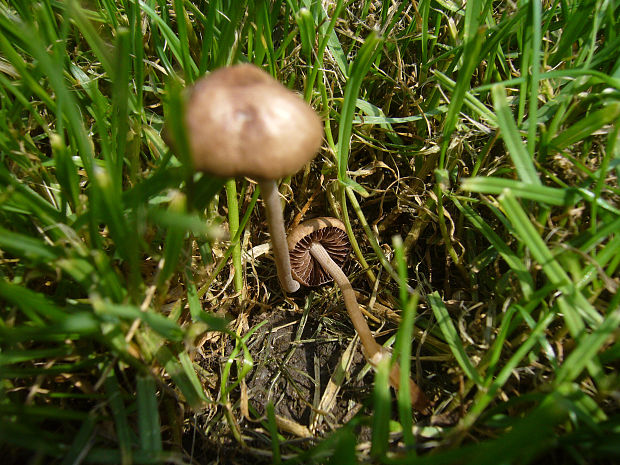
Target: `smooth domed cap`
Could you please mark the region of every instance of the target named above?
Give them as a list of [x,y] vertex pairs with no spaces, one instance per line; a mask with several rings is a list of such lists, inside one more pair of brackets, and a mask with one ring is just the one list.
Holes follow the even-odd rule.
[[257,179],[277,179],[296,173],[309,161],[315,157],[322,143],[323,129],[320,118],[306,102],[258,67],[248,64],[219,68],[195,83],[188,97],[185,113],[185,121],[190,148],[195,169],[223,177],[245,176]]
[[344,224],[339,219],[328,217],[320,217],[303,222],[290,232],[288,236],[288,244],[293,278],[302,284],[309,287],[322,285],[333,280],[331,276],[323,270],[319,263],[313,258],[309,250],[310,244],[314,242],[320,242],[332,259],[338,266],[342,266],[350,251],[350,246]]

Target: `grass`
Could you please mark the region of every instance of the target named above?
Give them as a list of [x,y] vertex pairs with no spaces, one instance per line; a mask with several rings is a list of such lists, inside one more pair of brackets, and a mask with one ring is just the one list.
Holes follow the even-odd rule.
[[[620,232],[620,3],[615,1],[467,2],[148,0],[0,1],[0,447],[4,463],[206,463],[210,462],[265,463],[614,463],[620,455],[619,409]],[[268,238],[255,184],[247,180],[221,180],[192,172],[182,123],[183,89],[213,68],[239,62],[253,62],[302,95],[325,121],[325,144],[309,168],[281,184],[287,222],[327,214],[343,219],[355,252],[347,270],[375,332],[433,401],[432,416],[412,415],[408,393],[389,391],[387,365],[373,374],[364,363],[333,286],[285,297],[279,289],[272,261],[263,255]],[[165,120],[179,148],[173,154],[161,138]]]

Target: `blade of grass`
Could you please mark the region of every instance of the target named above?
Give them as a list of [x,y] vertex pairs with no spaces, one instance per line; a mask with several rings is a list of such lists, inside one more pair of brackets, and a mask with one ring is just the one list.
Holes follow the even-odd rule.
[[267,413],[267,424],[270,435],[270,439],[272,452],[272,463],[275,465],[281,464],[280,444],[275,415],[273,403],[269,402],[266,407]]
[[298,10],[295,14],[295,20],[299,30],[299,35],[302,47],[302,52],[307,61],[311,61],[315,43],[316,31],[312,15],[309,9],[305,7]]
[[318,51],[317,56],[322,55],[327,46],[340,71],[346,79],[350,78],[353,72],[350,68],[347,60],[347,56],[343,49],[341,44],[335,31],[335,24],[338,19],[344,5],[343,0],[337,0],[336,6],[333,10],[332,17],[327,23],[328,14],[325,10],[325,6],[321,3],[315,3],[315,9],[316,13],[315,22],[319,31],[324,37],[323,41],[320,45]]
[[128,29],[122,28],[116,31],[117,33],[114,62],[116,74],[113,79],[112,101],[111,103],[113,114],[111,118],[112,126],[112,137],[115,142],[114,150],[111,151],[110,157],[107,161],[107,168],[113,181],[113,185],[118,187],[119,195],[122,188],[123,168],[126,152],[129,128],[129,100],[134,96],[129,93],[131,64],[130,63],[130,35]]
[[64,455],[61,465],[72,465],[81,462],[84,457],[88,454],[93,444],[93,440],[95,432],[96,420],[94,415],[89,415],[83,423],[73,440],[68,451]]
[[105,44],[100,35],[90,21],[81,5],[78,4],[77,0],[69,0],[66,4],[67,11],[83,36],[109,76],[114,81],[117,69],[114,67],[113,60]]
[[556,387],[566,382],[574,381],[581,373],[595,358],[600,349],[620,326],[620,309],[617,304],[615,308],[609,308],[610,311],[603,321],[592,333],[585,335],[556,372],[556,377],[553,383]]
[[[254,333],[269,321],[265,320],[252,328],[242,337],[237,336],[235,347],[229,356],[222,371],[222,379],[220,388],[222,398],[225,399],[228,395],[241,381],[251,370],[253,366],[253,360],[247,347],[247,342]],[[237,379],[231,383],[228,382],[232,365],[236,358],[242,351],[243,355],[243,360],[238,364]]]
[[468,357],[451,319],[447,309],[437,291],[427,296],[427,298],[446,341],[450,347],[452,353],[468,378],[474,382],[479,386],[483,386],[483,379]]
[[[482,385],[470,410],[458,425],[462,428],[467,429],[472,427],[477,419],[495,398],[499,390],[508,380],[520,363],[533,349],[538,342],[538,336],[542,334],[555,318],[554,313],[550,312],[541,318],[537,324],[529,334],[529,337],[523,342],[509,359],[502,367],[495,379],[488,377],[486,382]],[[524,310],[516,306],[519,311]]]
[[620,103],[610,103],[601,109],[591,113],[552,139],[549,144],[552,149],[559,151],[591,135],[605,125],[616,122],[620,119]]
[[[53,99],[43,87],[38,82],[38,78],[34,76],[29,70],[29,66],[23,58],[19,54],[10,42],[6,34],[0,34],[0,50],[2,50],[4,58],[6,59],[14,66],[17,73],[27,85],[31,92],[35,93],[51,111],[55,111],[56,107]],[[8,25],[3,11],[0,18],[5,18],[4,21],[0,19],[0,23],[5,31]],[[16,34],[21,35],[21,29],[16,31]]]
[[221,32],[218,38],[217,55],[213,61],[215,67],[219,67],[231,64],[235,61],[236,55],[238,53],[237,34],[238,29],[242,22],[247,8],[247,0],[238,0],[238,1],[227,3],[222,6],[228,7],[221,14],[222,20],[220,27]]
[[[175,227],[171,224],[164,240],[164,245],[162,257],[163,265],[158,273],[157,280],[157,287],[160,288],[172,275],[178,265],[183,245],[188,228],[182,227]],[[185,214],[187,207],[186,196],[179,192],[174,192],[168,208],[168,212],[178,215]]]
[[156,455],[162,451],[161,427],[158,406],[155,381],[151,376],[145,375],[140,375],[136,378],[138,421],[138,428],[141,449]]
[[535,186],[542,185],[532,160],[523,144],[522,140],[514,120],[507,100],[505,88],[501,85],[497,85],[491,88],[495,111],[497,115],[502,137],[507,147],[510,156],[515,166],[519,178],[524,182]]
[[343,183],[347,177],[347,169],[349,160],[352,129],[352,124],[355,112],[356,105],[362,82],[369,70],[371,65],[379,51],[383,40],[375,33],[371,33],[364,42],[352,64],[350,75],[345,89],[344,98],[340,115],[338,139],[336,150],[337,155],[338,179]]
[[[238,233],[242,233],[239,229],[239,215],[237,195],[236,182],[233,178],[226,181],[226,193],[228,208],[228,212],[229,232],[231,237],[235,237]],[[231,253],[234,272],[234,278],[233,280],[235,292],[240,294],[242,300],[244,292],[241,255],[242,254],[240,241],[230,245],[232,249]]]
[[345,426],[337,431],[338,435],[334,445],[333,452],[328,456],[329,458],[328,465],[356,465],[359,463],[357,459],[356,452],[357,437],[356,436],[351,429]]
[[178,40],[180,51],[182,67],[188,84],[192,84],[196,78],[197,68],[191,57],[189,47],[188,30],[186,22],[186,12],[183,0],[173,0],[173,6],[177,20]]
[[[345,191],[349,201],[352,205],[369,241],[381,264],[384,268],[396,282],[400,283],[400,277],[389,262],[379,244],[374,232],[371,229],[365,217],[352,189],[346,186]],[[406,283],[403,284],[412,292],[412,288]],[[366,268],[367,266],[365,261],[359,260]]]
[[533,185],[528,182],[502,178],[482,177],[465,178],[460,187],[465,191],[493,194],[501,194],[504,189],[510,189],[513,194],[517,197],[557,206],[571,206],[575,204],[577,197],[575,190],[567,189],[553,188],[537,184]]
[[20,204],[28,208],[30,212],[36,215],[45,225],[50,226],[54,224],[63,222],[65,216],[55,208],[38,193],[15,177],[12,173],[10,173],[4,165],[0,165],[0,180],[4,183],[6,187],[10,186],[19,196]]
[[335,147],[338,176],[340,183],[340,200],[342,208],[343,221],[347,230],[347,234],[357,257],[364,268],[368,269],[367,273],[371,280],[375,280],[374,274],[370,270],[362,254],[350,223],[346,206],[346,180],[348,179],[347,170],[349,159],[353,119],[357,101],[362,82],[379,50],[382,40],[377,34],[371,33],[366,39],[359,51],[353,63],[345,91],[340,117],[337,146]]
[[598,200],[601,199],[601,193],[606,182],[606,178],[610,161],[613,159],[620,161],[620,125],[616,125],[614,129],[609,134],[607,141],[607,145],[603,160],[598,171],[599,175],[594,190],[595,197],[596,201],[592,205],[591,209],[590,230],[591,234],[595,234],[598,226],[597,224],[598,212]]
[[[403,284],[408,282],[407,267],[403,252],[403,244],[400,236],[394,236],[392,240],[398,272],[400,277],[399,288],[400,305],[402,309],[401,319],[394,347],[394,354],[398,354],[400,359],[400,386],[408,386],[410,382],[411,341],[413,341],[413,328],[419,297],[417,291],[410,297],[407,287]],[[405,446],[412,449],[416,441],[412,432],[413,427],[412,416],[411,394],[409,389],[403,388],[398,390],[397,399],[400,422],[402,426]]]
[[101,220],[108,225],[110,235],[113,239],[118,253],[127,263],[129,267],[129,291],[135,299],[142,280],[142,276],[140,272],[140,268],[139,247],[137,237],[132,230],[125,215],[119,186],[111,177],[111,173],[99,169],[95,174],[96,183],[100,190],[100,211],[102,215]]
[[196,385],[200,386],[200,381],[196,379],[196,372],[185,367],[168,347],[162,345],[162,343],[154,334],[138,333],[139,339],[143,340],[150,353],[154,354],[158,361],[164,368],[173,380],[183,395],[190,407],[194,409],[199,409],[204,403],[209,401],[202,388],[197,390]]
[[483,218],[474,211],[471,207],[462,205],[457,199],[453,198],[453,201],[457,207],[472,224],[494,247],[514,272],[518,278],[524,297],[528,298],[533,292],[535,288],[533,280],[522,260],[516,255],[493,229],[485,222]]
[[537,0],[529,1],[531,20],[529,23],[531,30],[531,37],[529,41],[530,46],[531,70],[529,74],[530,80],[530,84],[528,124],[528,134],[527,145],[529,157],[533,160],[535,156],[536,142],[536,134],[538,126],[538,107],[539,85],[542,33],[541,32],[541,2]]
[[131,432],[120,386],[114,372],[110,370],[105,382],[106,393],[111,411],[114,418],[116,434],[120,449],[121,461],[123,465],[132,463],[132,443]]
[[390,413],[391,407],[390,408],[391,398],[389,384],[389,360],[381,360],[376,369],[375,379],[373,391],[373,408],[374,412],[372,418],[371,455],[377,458],[384,457],[387,451],[389,434]]
[[[153,7],[142,0],[139,0],[140,7],[161,33],[164,37],[166,41],[166,45],[179,63],[183,64],[183,51],[181,41],[177,35],[173,31],[167,22],[159,15],[157,13]],[[192,73],[197,74],[198,68],[194,62],[190,60],[189,65]],[[169,67],[172,76],[176,76],[176,73],[172,67]],[[168,61],[163,54],[159,56],[165,61]]]
[[0,227],[0,247],[14,254],[39,263],[51,262],[57,259],[60,253],[59,249],[51,246],[41,241],[30,236],[10,231]]
[[446,154],[449,144],[451,136],[455,128],[460,110],[464,102],[466,92],[470,86],[471,77],[475,68],[480,60],[480,53],[483,41],[486,34],[485,28],[482,27],[477,29],[475,35],[465,44],[462,59],[463,66],[459,72],[456,83],[443,126],[442,135],[439,164],[440,169],[446,169]]
[[602,321],[601,316],[576,289],[566,272],[553,255],[530,221],[525,212],[510,190],[506,189],[498,199],[514,228],[516,236],[527,245],[536,261],[541,265],[545,274],[552,283],[558,287],[566,297],[570,297],[573,305],[566,305],[566,320],[571,326],[571,332],[576,337],[583,328],[583,318],[586,318],[589,324],[599,325]]
[[419,8],[421,12],[421,17],[422,21],[421,26],[421,54],[422,63],[428,63],[428,52],[429,28],[430,0],[423,0],[419,2]]

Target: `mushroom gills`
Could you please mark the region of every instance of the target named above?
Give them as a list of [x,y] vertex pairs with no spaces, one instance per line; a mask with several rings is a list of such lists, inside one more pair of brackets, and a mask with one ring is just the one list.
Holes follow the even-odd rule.
[[349,253],[350,249],[347,238],[346,232],[336,227],[327,227],[316,231],[302,238],[294,248],[290,252],[290,257],[294,278],[302,284],[308,287],[312,287],[319,286],[334,280],[332,276],[322,267],[318,261],[312,259],[310,249],[311,244],[316,243],[321,244],[326,250],[330,258],[335,262],[338,267],[342,267]]

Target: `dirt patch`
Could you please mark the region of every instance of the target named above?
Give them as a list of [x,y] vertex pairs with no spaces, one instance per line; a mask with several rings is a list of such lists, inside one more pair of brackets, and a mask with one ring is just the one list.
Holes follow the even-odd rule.
[[[218,416],[223,414],[221,408],[200,413],[187,425],[183,440],[185,451],[194,450],[194,460],[217,463],[271,463],[271,442],[267,431],[266,408],[270,401],[274,406],[274,412],[279,422],[288,422],[288,426],[279,423],[278,428],[287,440],[281,444],[284,454],[289,444],[297,448],[308,448],[316,443],[315,439],[327,434],[337,425],[345,424],[356,412],[363,411],[363,405],[372,393],[373,373],[370,369],[365,376],[358,376],[366,364],[358,342],[354,346],[350,364],[335,400],[320,420],[316,420],[316,408],[351,341],[355,334],[346,317],[346,313],[331,296],[319,302],[315,300],[309,313],[284,311],[279,309],[253,313],[248,322],[250,329],[263,322],[263,326],[249,339],[248,347],[254,363],[253,370],[245,377],[245,386],[237,386],[229,395],[230,405],[244,442],[248,448],[242,448],[234,436],[227,421],[217,421]],[[225,362],[234,348],[234,340],[228,339],[222,356],[215,356],[204,359],[201,365],[210,372],[219,371],[216,365]],[[244,389],[247,394],[249,410],[247,419],[240,413]],[[233,368],[230,379],[236,379],[237,374]],[[327,309],[322,314],[320,307]],[[220,388],[213,386],[214,392]]]
[[[247,379],[249,401],[262,412],[270,399],[274,404],[275,414],[304,426],[309,427],[314,405],[317,405],[338,365],[353,335],[353,330],[347,331],[348,337],[329,329],[335,322],[328,317],[309,315],[304,325],[303,315],[280,312],[274,312],[268,315],[262,315],[257,318],[256,324],[265,319],[268,321],[254,340],[250,350],[255,362],[255,369]],[[350,412],[350,408],[366,398],[372,385],[372,373],[358,381],[357,376],[365,364],[361,351],[356,347],[351,364],[336,403],[329,411],[329,422],[334,423],[342,423]],[[322,431],[320,426],[316,432]]]

